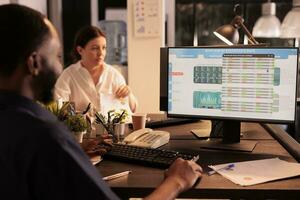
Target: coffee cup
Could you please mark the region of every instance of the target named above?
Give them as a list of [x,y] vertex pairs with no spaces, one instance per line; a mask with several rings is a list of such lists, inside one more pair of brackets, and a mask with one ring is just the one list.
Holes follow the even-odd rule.
[[137,130],[145,128],[147,117],[146,119],[147,115],[148,114],[142,113],[134,113],[132,116],[132,118],[133,130]]

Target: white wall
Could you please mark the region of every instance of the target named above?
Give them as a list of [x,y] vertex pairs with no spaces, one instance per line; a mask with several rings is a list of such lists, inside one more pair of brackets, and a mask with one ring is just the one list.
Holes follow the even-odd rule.
[[0,0],[0,5],[5,4],[9,4],[11,2],[8,0]]
[[15,2],[18,2],[20,4],[25,5],[31,8],[35,9],[39,11],[45,15],[47,15],[47,1],[45,0],[15,0]]
[[137,111],[138,112],[152,113],[159,112],[159,85],[160,79],[159,75],[160,71],[160,47],[164,45],[164,1],[158,0],[159,4],[158,12],[159,12],[161,19],[158,26],[159,30],[159,37],[150,37],[140,38],[134,37],[134,31],[133,6],[134,0],[127,0],[127,9],[128,13],[127,20],[128,42],[128,79],[129,85],[134,93],[138,99],[139,103],[139,107]]
[[0,0],[0,5],[2,4],[15,3],[27,6],[31,8],[35,9],[39,11],[45,15],[47,15],[47,0]]
[[127,25],[127,9],[119,8],[107,8],[105,11],[105,19],[108,20],[119,20],[124,21]]

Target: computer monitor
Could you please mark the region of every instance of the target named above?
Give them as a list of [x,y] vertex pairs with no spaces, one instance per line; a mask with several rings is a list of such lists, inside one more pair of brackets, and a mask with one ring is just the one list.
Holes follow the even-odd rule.
[[168,86],[168,48],[166,47],[161,47],[160,50],[160,111],[167,111],[168,109],[168,90],[167,92]]
[[254,148],[255,144],[241,144],[240,139],[240,121],[270,123],[294,123],[296,112],[296,95],[298,56],[298,49],[293,47],[287,48],[250,47],[246,46],[244,47],[172,47],[168,48],[168,108],[167,115],[173,117],[192,117],[206,119],[219,120],[223,120],[223,140],[222,144],[234,144],[228,146],[236,146],[238,148]]

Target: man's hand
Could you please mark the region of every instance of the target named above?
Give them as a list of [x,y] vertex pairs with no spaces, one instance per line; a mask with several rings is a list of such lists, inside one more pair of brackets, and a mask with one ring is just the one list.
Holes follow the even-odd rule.
[[184,160],[180,158],[178,158],[170,167],[165,173],[166,179],[172,179],[172,181],[176,181],[180,186],[180,191],[184,191],[190,188],[194,185],[198,178],[202,177],[202,168],[197,164],[193,161]]
[[165,173],[166,178],[165,179],[157,189],[144,199],[147,200],[158,200],[162,199],[167,200],[171,200],[175,199],[178,195],[180,193],[190,188],[194,185],[198,178],[202,177],[201,171],[202,173],[202,168],[197,164],[193,161],[189,161],[178,158]]
[[82,143],[81,144],[82,149],[90,156],[94,156],[99,155],[101,156],[111,149],[112,145],[112,140],[110,136],[106,135],[101,135],[100,137],[94,138],[84,139]]

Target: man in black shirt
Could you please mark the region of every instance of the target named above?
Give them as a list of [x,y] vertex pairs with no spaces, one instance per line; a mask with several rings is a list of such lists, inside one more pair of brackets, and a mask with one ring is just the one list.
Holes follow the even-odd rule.
[[[35,103],[36,100],[46,103],[52,99],[52,91],[56,80],[62,69],[60,62],[60,44],[57,33],[50,21],[38,12],[23,6],[11,4],[0,6],[0,45],[0,120],[1,130],[0,151],[0,196],[14,199],[119,199],[111,190],[91,163],[88,158],[63,124],[58,121],[53,115]],[[181,192],[190,188],[201,175],[201,167],[192,161],[185,161],[179,158],[170,168],[166,174],[166,178],[158,188],[146,198],[151,199],[173,199]]]

